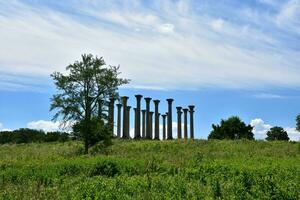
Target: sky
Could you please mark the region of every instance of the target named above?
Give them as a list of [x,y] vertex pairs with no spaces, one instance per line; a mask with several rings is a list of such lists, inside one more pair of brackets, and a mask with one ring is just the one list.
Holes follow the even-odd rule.
[[295,118],[300,112],[300,0],[221,0],[217,1],[205,0],[70,0],[63,1],[46,0],[0,0],[0,130],[11,130],[23,127],[42,129],[46,131],[57,130],[59,123],[50,121],[55,113],[49,112],[50,99],[56,90],[49,75],[55,71],[64,72],[67,65],[80,59],[81,54],[90,53],[103,57],[108,65],[120,65],[121,76],[132,80],[130,84],[120,88],[120,95],[130,96],[130,105],[135,107],[134,94],[140,94],[161,100],[160,110],[163,114],[167,109],[166,98],[174,98],[174,110],[173,121],[176,128],[175,106],[195,105],[195,134],[197,138],[206,138],[211,130],[211,125],[219,123],[223,119],[236,115],[248,124],[254,126],[255,139],[264,139],[267,131],[274,126],[283,126],[292,140],[300,140],[300,133],[295,130]]

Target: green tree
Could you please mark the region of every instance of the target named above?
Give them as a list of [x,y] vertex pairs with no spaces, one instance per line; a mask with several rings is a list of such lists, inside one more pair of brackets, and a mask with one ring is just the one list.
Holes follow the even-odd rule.
[[252,132],[253,128],[251,125],[247,125],[238,117],[236,115],[225,120],[222,119],[220,125],[217,125],[213,124],[212,127],[213,129],[208,137],[208,139],[243,139],[241,138],[250,139],[254,139],[254,135]]
[[272,127],[267,133],[267,135],[266,140],[270,141],[279,140],[283,140],[288,141],[289,139],[287,132],[281,127],[275,126],[276,127]]
[[88,153],[88,148],[103,138],[110,138],[102,135],[110,134],[104,126],[112,126],[107,123],[107,107],[110,98],[118,98],[118,86],[129,83],[129,80],[120,78],[119,66],[107,66],[103,58],[94,57],[92,54],[84,54],[81,61],[77,61],[66,67],[67,74],[63,74],[59,72],[55,72],[51,75],[58,91],[51,99],[51,104],[50,111],[55,110],[56,114],[54,115],[53,120],[61,120],[66,124],[70,122],[76,122],[73,128],[79,138],[84,141],[85,149],[85,153]]
[[296,119],[296,130],[300,132],[300,115],[298,115]]

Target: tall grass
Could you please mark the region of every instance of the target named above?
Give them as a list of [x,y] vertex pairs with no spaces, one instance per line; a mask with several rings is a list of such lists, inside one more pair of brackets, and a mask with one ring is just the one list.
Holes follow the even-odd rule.
[[78,142],[14,145],[0,145],[0,199],[300,199],[300,143],[252,141],[241,140],[237,141],[208,141],[204,140],[188,141],[133,141],[113,140],[114,145],[104,149],[100,146],[92,149],[90,155],[83,155],[83,145]]

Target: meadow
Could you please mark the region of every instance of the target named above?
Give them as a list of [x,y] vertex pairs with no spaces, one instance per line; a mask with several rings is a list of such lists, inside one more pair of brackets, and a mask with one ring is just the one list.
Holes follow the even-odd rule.
[[88,155],[84,155],[82,143],[74,141],[62,143],[44,143],[9,145],[0,145],[0,199],[300,199],[300,142],[273,142],[240,140],[232,141],[205,140],[185,141],[125,141],[114,138],[113,145],[106,148],[100,145],[93,147]]

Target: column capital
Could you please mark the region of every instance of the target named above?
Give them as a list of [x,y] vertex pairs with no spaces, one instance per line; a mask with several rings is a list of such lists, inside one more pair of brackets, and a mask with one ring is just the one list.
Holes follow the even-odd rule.
[[144,96],[142,95],[138,94],[134,96],[138,99],[140,99]]
[[184,108],[183,110],[186,114],[189,110],[188,108]]
[[167,115],[165,114],[160,115],[164,118],[166,118]]
[[190,112],[193,112],[195,107],[194,105],[190,105],[188,106],[190,110]]
[[124,101],[126,101],[130,98],[127,96],[123,96],[120,98]]
[[147,111],[144,109],[142,109],[141,112],[144,113]]
[[177,111],[177,113],[182,113],[181,109],[182,111],[182,107],[178,106],[180,107],[176,107]]
[[160,103],[160,100],[153,100],[154,104],[157,105]]
[[146,102],[150,102],[152,98],[148,97],[146,97],[144,98]]
[[171,103],[175,100],[171,98],[169,98],[165,100],[169,103]]
[[123,106],[121,105],[123,104],[119,103],[115,105],[120,108]]

